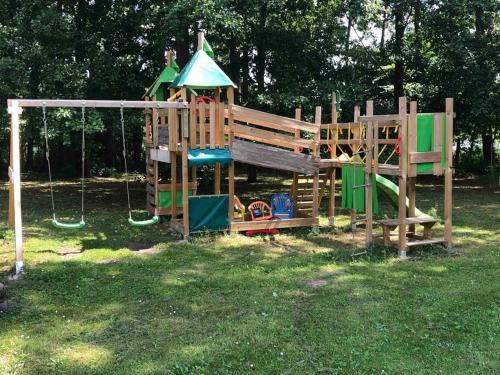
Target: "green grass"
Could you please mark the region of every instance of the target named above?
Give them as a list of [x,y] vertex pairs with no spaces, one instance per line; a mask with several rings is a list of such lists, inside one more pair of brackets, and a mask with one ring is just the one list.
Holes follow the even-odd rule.
[[[284,231],[274,238],[215,235],[194,236],[189,243],[182,243],[170,233],[167,223],[148,228],[132,228],[127,225],[126,201],[123,182],[102,179],[91,181],[87,198],[87,228],[83,231],[63,231],[50,228],[50,202],[47,183],[28,182],[23,187],[26,274],[23,280],[8,285],[9,311],[0,314],[0,372],[25,374],[64,373],[87,374],[221,374],[261,373],[268,374],[352,373],[433,374],[500,373],[500,351],[500,191],[484,187],[476,180],[457,181],[454,190],[454,233],[456,237],[456,254],[450,255],[439,247],[418,249],[412,252],[412,261],[400,262],[393,249],[375,248],[366,256],[351,260],[350,253],[362,244],[363,234],[341,229],[348,224],[348,216],[338,216],[339,229],[323,227],[317,235],[307,229]],[[0,190],[0,218],[0,280],[11,274],[14,261],[12,233],[6,230],[7,191],[5,183]],[[64,217],[78,218],[79,197],[76,183],[57,184],[56,202]],[[428,183],[418,187],[418,208],[441,216],[442,186]],[[239,179],[236,189],[245,202],[273,191],[284,191],[277,180],[267,177],[261,185],[248,187]],[[133,206],[139,209],[144,204],[143,184],[133,184]],[[390,216],[394,213],[382,198],[382,211]],[[134,252],[128,249],[142,244],[149,250]]]

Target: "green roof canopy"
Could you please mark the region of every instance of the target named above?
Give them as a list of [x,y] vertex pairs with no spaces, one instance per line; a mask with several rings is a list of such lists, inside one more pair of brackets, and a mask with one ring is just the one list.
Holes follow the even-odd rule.
[[161,85],[161,84],[165,83],[169,83],[173,82],[179,73],[178,72],[178,67],[176,63],[175,66],[177,67],[177,71],[174,67],[168,67],[170,66],[165,67],[161,74],[158,77],[154,83],[147,91],[145,95],[150,97],[154,96]]
[[175,79],[170,86],[175,88],[182,87],[187,87],[195,89],[212,89],[218,87],[236,86],[231,80],[205,51],[199,49]]

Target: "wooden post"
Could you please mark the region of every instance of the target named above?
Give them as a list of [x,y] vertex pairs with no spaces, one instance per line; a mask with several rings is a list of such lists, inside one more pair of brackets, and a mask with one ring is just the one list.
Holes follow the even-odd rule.
[[446,98],[445,104],[446,116],[446,158],[445,181],[444,223],[445,227],[444,232],[444,238],[449,252],[453,250],[452,243],[452,183],[453,171],[452,167],[453,127],[453,98]]
[[[410,101],[410,113],[408,117],[408,153],[417,151],[417,101]],[[417,176],[416,164],[408,164],[408,176],[407,185],[409,205],[408,210],[408,217],[414,217],[416,209],[415,210],[416,200],[416,174]],[[410,224],[408,230],[414,233],[416,228],[415,224]]]
[[[298,198],[298,180],[299,176],[297,172],[293,172],[292,188],[291,191],[292,199],[294,203],[294,217],[297,217],[298,211],[297,196]],[[295,111],[295,119],[300,120],[301,120],[301,108],[296,108]],[[299,139],[300,137],[300,130],[296,129],[294,133],[294,139]],[[300,151],[298,147],[295,147],[294,152],[299,153]]]
[[10,160],[8,173],[9,179],[9,200],[8,223],[8,227],[12,229],[13,228],[14,228],[14,194],[13,177],[12,173],[13,159],[13,152],[12,154],[13,146],[13,140],[12,133],[11,131],[10,138]]
[[[354,207],[355,192],[353,190],[353,207],[351,211],[351,228],[354,233],[356,230],[357,213],[355,208]],[[353,120],[354,124],[359,124],[360,111],[360,107],[361,106],[357,105],[354,108],[354,116]],[[350,132],[349,128],[347,131]],[[344,176],[341,177],[344,178]]]
[[[372,191],[373,175],[372,170],[373,148],[373,122],[368,122],[366,132],[366,147],[365,170],[365,201],[366,223],[366,238],[365,243],[366,247],[370,246],[373,240],[373,202]],[[373,100],[369,100],[366,104],[366,116],[373,116],[374,110]],[[361,139],[361,131],[360,133],[360,141]]]
[[171,218],[176,218],[177,214],[177,154],[176,152],[172,152],[170,153],[171,157],[171,197],[172,201],[171,206]]
[[[158,213],[159,204],[158,190],[159,176],[158,161],[154,159],[153,163],[154,177],[154,193],[155,215]],[[152,138],[153,145],[152,149],[158,149],[158,138],[159,122],[158,124],[159,116],[159,108],[152,108],[153,124],[153,140]],[[156,101],[156,96],[154,96],[152,100]]]
[[[231,225],[233,220],[234,210],[234,161],[231,161],[228,167],[228,196],[229,204],[228,210],[229,226],[229,230],[231,233]],[[228,144],[230,151],[232,148],[232,144],[234,136],[234,116],[232,113],[232,108],[231,108],[234,103],[234,88],[231,86],[227,88],[228,110],[229,116],[228,123],[229,131]]]
[[21,176],[20,159],[20,115],[23,109],[19,107],[17,100],[12,100],[8,109],[8,111],[11,116],[11,158],[12,162],[10,168],[13,194],[14,221],[15,235],[16,270],[16,274],[22,273],[24,268],[23,257],[23,243],[21,201]]
[[[329,188],[328,219],[329,225],[335,225],[335,189],[336,173],[336,169],[337,168],[333,167],[328,170],[329,174],[329,178],[330,184]],[[335,128],[338,121],[337,104],[336,92],[333,92],[332,95],[332,128]],[[328,145],[331,147],[330,156],[331,159],[337,159],[337,148],[335,144],[332,145]],[[327,130],[330,132],[328,139],[333,143],[332,135],[330,129]]]
[[[312,218],[317,219],[319,212],[319,171],[316,171],[313,177],[313,201],[312,214]],[[321,118],[322,110],[321,106],[316,106],[315,111],[315,122],[319,127],[321,124]],[[315,147],[314,156],[320,156],[320,150],[319,143],[320,141],[321,131],[319,130],[316,135],[315,140],[319,146]],[[313,228],[317,230],[317,225]]]
[[[220,113],[219,115],[220,107],[220,98],[221,88],[217,87],[214,94],[215,106],[215,142],[217,147],[223,147],[223,140],[220,136],[220,130],[225,125],[220,122]],[[214,192],[217,196],[221,194],[221,167],[220,163],[215,163],[214,170]]]
[[400,144],[399,171],[399,190],[398,213],[398,239],[399,257],[406,257],[406,201],[407,159],[407,104],[406,97],[399,97],[399,125],[400,123],[399,134],[401,139]]
[[198,41],[197,50],[199,51],[203,49],[204,37],[204,33],[205,32],[201,31],[199,32],[198,33]]
[[[189,134],[188,113],[188,109],[184,108],[181,111],[182,151],[182,187],[183,215],[183,233],[184,239],[187,239],[189,235],[189,206],[188,197],[189,187],[188,164],[188,140]],[[174,185],[174,189],[176,188]]]

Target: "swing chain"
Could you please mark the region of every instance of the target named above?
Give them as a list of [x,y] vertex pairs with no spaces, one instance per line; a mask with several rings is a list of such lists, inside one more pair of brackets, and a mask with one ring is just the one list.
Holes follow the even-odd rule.
[[128,207],[129,219],[131,219],[132,218],[129,187],[128,174],[128,170],[126,152],[125,130],[124,121],[124,111],[123,102],[121,103],[120,112],[120,119],[122,135],[122,142],[124,165],[124,170],[126,186],[127,199]]
[[48,167],[49,183],[51,199],[53,217],[54,221],[56,219],[55,210],[54,195],[53,190],[53,186],[51,170],[50,156],[48,136],[48,129],[46,111],[46,104],[47,103],[43,102],[42,109],[43,121],[45,140],[45,145],[46,151],[45,153]]

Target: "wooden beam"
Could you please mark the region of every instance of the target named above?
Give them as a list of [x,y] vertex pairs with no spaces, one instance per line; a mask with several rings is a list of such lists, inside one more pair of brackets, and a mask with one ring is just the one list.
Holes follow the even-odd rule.
[[400,145],[399,170],[399,193],[398,216],[399,227],[398,228],[398,248],[400,257],[406,257],[406,227],[405,223],[406,215],[406,196],[407,164],[406,160],[407,154],[407,104],[406,97],[399,97],[399,121],[400,123],[399,134],[401,138]]
[[16,268],[16,274],[22,273],[24,269],[23,252],[23,233],[22,222],[21,199],[21,178],[20,155],[20,116],[22,111],[17,100],[9,101],[8,111],[11,116],[11,128],[12,146],[11,150],[12,160],[11,171],[13,190],[14,216],[15,240]]
[[440,152],[409,152],[409,163],[414,165],[412,166],[417,166],[414,164],[423,163],[432,163],[439,162],[440,164],[442,157],[442,153]]
[[453,141],[453,98],[446,98],[445,104],[446,112],[446,138],[445,142],[446,148],[446,161],[445,180],[444,213],[444,223],[445,227],[444,232],[444,237],[448,250],[452,251],[452,180],[453,174],[452,165],[453,157],[452,159]]
[[[182,140],[182,151],[181,155],[182,167],[182,186],[183,198],[182,196],[183,204],[183,234],[185,238],[189,235],[189,202],[188,198],[189,190],[188,163],[188,138],[189,134],[188,123],[188,109],[182,111],[181,116]],[[173,193],[171,197],[174,197]]]
[[13,100],[17,102],[18,107],[80,107],[84,106],[87,108],[165,108],[187,108],[188,103],[184,102],[147,101],[128,101],[106,100],[79,100],[49,99],[7,99],[8,107],[12,107]]
[[[229,223],[233,222],[234,212],[234,161],[231,161],[228,167],[228,213]],[[234,122],[234,118],[232,114],[232,108],[234,104],[234,89],[232,86],[227,88],[227,95],[229,111],[229,124],[228,122],[229,130],[228,140],[229,144],[229,149],[233,151],[234,145],[233,147],[234,130],[233,132]],[[229,231],[232,231],[231,225]]]
[[[373,197],[372,190],[373,176],[372,172],[373,148],[373,121],[367,122],[366,137],[366,148],[365,171],[365,201],[366,223],[366,234],[365,243],[366,247],[370,246],[373,240]],[[374,104],[372,100],[366,101],[366,112],[367,116],[372,116],[374,112]]]
[[[407,151],[409,155],[417,152],[417,102],[412,100],[410,103],[410,112],[408,118],[408,140]],[[417,174],[417,167],[410,159],[410,164],[407,165],[408,171],[408,177],[415,177]]]
[[258,221],[235,222],[231,222],[230,228],[232,232],[252,230],[257,230],[279,228],[291,228],[309,226],[317,226],[319,223],[318,218],[299,218],[278,220]]
[[440,156],[440,160],[433,163],[433,175],[442,175],[442,117],[442,113],[434,113],[434,124],[433,122],[434,131],[433,148],[434,152],[439,152]]

